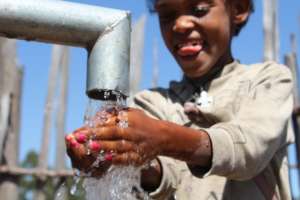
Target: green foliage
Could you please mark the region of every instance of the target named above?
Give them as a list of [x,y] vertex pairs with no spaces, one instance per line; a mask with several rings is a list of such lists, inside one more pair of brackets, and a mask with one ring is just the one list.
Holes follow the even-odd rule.
[[[19,183],[20,189],[20,200],[32,200],[35,193],[38,188],[42,190],[46,197],[46,200],[53,200],[55,199],[56,191],[61,187],[65,187],[63,188],[66,192],[63,198],[63,200],[83,200],[84,198],[84,192],[82,188],[80,187],[79,186],[74,196],[70,194],[71,189],[74,184],[74,180],[72,177],[64,178],[45,178],[45,180],[40,180],[36,177],[35,176],[25,175],[27,176],[22,176]],[[38,155],[35,151],[31,151],[29,152],[28,152],[24,160],[23,162],[22,160],[21,166],[25,168],[34,168],[38,166]]]
[[[35,177],[27,175],[20,177],[20,184],[19,182],[20,190],[20,199],[22,200],[26,200],[31,198],[32,199],[33,192],[36,187],[37,183],[37,179]],[[21,167],[28,168],[33,168],[37,166],[38,162],[38,156],[36,152],[32,151],[31,151],[27,153],[27,154],[24,161],[22,161],[21,166]]]

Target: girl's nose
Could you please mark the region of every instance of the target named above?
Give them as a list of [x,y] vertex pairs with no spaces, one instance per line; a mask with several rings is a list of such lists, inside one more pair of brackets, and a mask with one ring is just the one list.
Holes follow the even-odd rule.
[[193,21],[190,16],[187,16],[183,15],[177,18],[173,27],[173,31],[180,33],[185,33],[189,30],[193,29],[195,27],[195,23]]

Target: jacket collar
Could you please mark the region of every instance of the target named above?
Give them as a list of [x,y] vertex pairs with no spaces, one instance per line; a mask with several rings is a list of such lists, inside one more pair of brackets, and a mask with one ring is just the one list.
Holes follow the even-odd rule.
[[182,102],[183,103],[185,102],[193,96],[196,92],[200,92],[201,89],[208,91],[210,86],[212,82],[222,77],[222,78],[231,74],[236,69],[237,69],[240,64],[238,60],[234,60],[234,61],[222,67],[213,69],[206,75],[205,76],[198,79],[191,79],[185,76],[184,75],[182,79],[180,82],[172,81],[170,84],[170,89]]

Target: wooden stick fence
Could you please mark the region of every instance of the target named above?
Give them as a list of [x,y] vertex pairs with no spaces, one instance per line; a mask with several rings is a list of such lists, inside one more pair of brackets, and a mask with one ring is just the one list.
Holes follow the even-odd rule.
[[[19,131],[20,101],[22,80],[23,74],[23,70],[17,65],[16,58],[16,41],[0,38],[0,82],[1,87],[0,92],[0,122],[1,120],[0,128],[1,132],[0,133],[0,153],[1,163],[10,167],[16,166],[18,162],[18,151]],[[17,178],[13,177],[9,177],[1,176],[0,187],[0,191],[1,199],[18,200],[18,182]]]
[[50,177],[54,178],[61,177],[69,177],[74,176],[74,171],[72,170],[52,170],[36,168],[28,168],[12,167],[5,165],[6,166],[2,165],[4,166],[0,166],[0,173],[12,176],[22,176],[27,175],[39,177]]

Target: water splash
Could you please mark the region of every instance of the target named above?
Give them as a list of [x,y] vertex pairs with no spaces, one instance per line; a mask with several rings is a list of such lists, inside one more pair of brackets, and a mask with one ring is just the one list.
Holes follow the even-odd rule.
[[79,176],[75,176],[74,178],[74,182],[75,182],[72,186],[70,190],[70,194],[72,195],[76,195],[75,194],[77,190],[78,185],[80,181],[80,177]]
[[[75,195],[79,184],[82,183],[82,187],[85,191],[85,196],[86,200],[99,200],[97,199],[106,200],[150,200],[149,195],[140,187],[141,169],[133,166],[112,166],[99,178],[91,177],[90,174],[85,174],[82,182],[80,176],[75,176],[74,181],[75,182],[70,191],[71,195]],[[86,126],[93,127],[97,125],[105,124],[109,118],[109,115],[118,115],[119,120],[117,125],[121,128],[128,128],[128,119],[127,112],[123,110],[126,109],[126,100],[122,96],[117,93],[112,92],[112,93],[106,92],[108,93],[104,93],[104,98],[111,99],[109,95],[113,94],[117,97],[115,101],[108,100],[106,101],[98,101],[90,99],[84,118],[85,124]],[[104,156],[108,154],[102,150],[99,153],[96,159],[89,168],[93,169],[98,168],[106,160]],[[92,135],[87,142],[87,154],[91,154],[91,150],[88,147],[88,143],[93,140],[95,136]],[[63,200],[62,198],[54,199],[57,200]],[[114,152],[108,152],[113,155]],[[61,192],[60,196],[63,196]]]
[[55,196],[55,200],[63,200],[67,199],[68,193],[66,185],[66,182],[62,183],[56,192]]
[[98,199],[105,200],[133,200],[140,199],[147,200],[150,198],[143,191],[140,185],[140,170],[135,167],[131,166],[125,167],[114,167],[107,173],[99,179],[93,178],[86,178],[83,183],[83,187],[86,192],[86,200],[94,200]]

